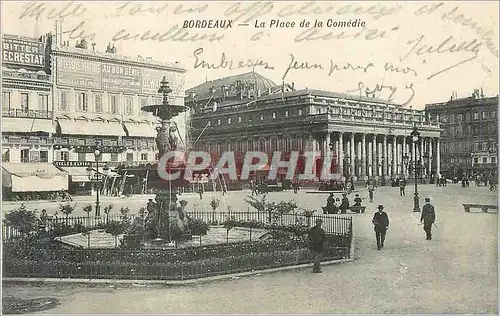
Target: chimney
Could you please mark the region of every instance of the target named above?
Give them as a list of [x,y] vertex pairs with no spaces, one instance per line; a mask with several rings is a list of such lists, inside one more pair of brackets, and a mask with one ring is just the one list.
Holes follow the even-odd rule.
[[480,93],[481,98],[484,98],[483,88],[481,86]]
[[292,90],[296,90],[294,88],[294,82],[292,82],[291,86]]

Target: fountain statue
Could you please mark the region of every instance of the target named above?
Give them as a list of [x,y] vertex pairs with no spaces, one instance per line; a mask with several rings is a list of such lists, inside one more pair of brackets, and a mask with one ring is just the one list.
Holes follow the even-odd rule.
[[[170,181],[161,179],[156,182],[154,186],[156,195],[154,203],[151,199],[147,208],[149,212],[145,222],[146,234],[152,237],[156,237],[156,241],[160,242],[164,241],[168,242],[172,240],[172,235],[178,233],[184,234],[188,233],[185,218],[178,220],[179,214],[184,214],[184,208],[177,201],[176,188],[178,185],[174,180]],[[161,126],[156,127],[157,135],[155,141],[159,152],[158,156],[158,160],[165,154],[170,151],[178,150],[177,141],[177,130],[175,126],[171,124],[171,120],[178,115],[186,110],[186,106],[170,104],[168,100],[168,96],[172,91],[165,77],[160,81],[160,87],[158,91],[163,97],[162,104],[148,105],[141,108],[143,111],[150,112],[161,119]],[[174,172],[185,168],[182,163],[169,163],[167,165],[167,171]]]

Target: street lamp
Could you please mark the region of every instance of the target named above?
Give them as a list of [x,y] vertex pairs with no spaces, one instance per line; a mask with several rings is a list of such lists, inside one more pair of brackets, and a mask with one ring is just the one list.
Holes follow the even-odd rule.
[[413,130],[410,134],[413,146],[413,150],[415,157],[415,161],[413,161],[414,165],[413,167],[414,173],[414,184],[415,188],[414,195],[414,206],[413,211],[416,212],[420,212],[419,202],[418,183],[417,179],[421,168],[420,166],[421,162],[416,160],[417,155],[416,152],[417,146],[420,142],[421,140],[420,133],[417,128],[416,125]]
[[90,167],[87,168],[88,176],[91,181],[95,181],[96,189],[96,199],[95,216],[96,218],[100,217],[100,186],[99,165],[99,157],[101,156],[100,143],[96,141],[96,148],[94,151],[94,155],[96,163],[96,168],[95,173],[93,173],[93,169]]

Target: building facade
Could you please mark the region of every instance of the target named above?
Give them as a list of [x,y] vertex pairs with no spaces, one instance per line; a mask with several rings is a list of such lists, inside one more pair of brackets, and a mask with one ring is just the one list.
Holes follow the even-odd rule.
[[441,152],[443,170],[447,176],[460,178],[464,174],[470,175],[495,174],[498,166],[498,97],[485,97],[481,91],[476,89],[468,98],[458,98],[454,95],[446,102],[426,104],[426,110],[433,120],[438,120],[443,128]]
[[[186,104],[191,108],[191,121],[193,133],[200,138],[193,148],[208,151],[216,158],[224,151],[236,151],[237,167],[241,169],[242,157],[246,151],[263,151],[270,154],[276,151],[288,152],[293,151],[315,151],[317,155],[314,171],[320,177],[322,162],[326,154],[333,157],[334,172],[341,174],[346,178],[365,180],[369,177],[377,179],[387,179],[399,177],[408,177],[412,173],[411,162],[421,160],[428,153],[429,158],[423,167],[423,175],[440,174],[439,140],[440,132],[438,124],[427,119],[423,111],[405,109],[395,104],[369,97],[360,97],[332,92],[306,89],[302,90],[294,90],[293,85],[278,85],[254,72],[205,83],[199,86],[187,90]],[[410,134],[415,127],[419,130],[422,141],[416,146],[412,146]],[[297,169],[302,173],[304,167],[299,158]]]
[[[173,90],[168,102],[184,105],[184,78],[186,71],[175,63],[166,63],[155,61],[149,58],[120,56],[114,47],[108,46],[105,52],[97,51],[95,45],[89,45],[83,40],[70,47],[69,42],[57,43],[51,34],[37,39],[23,39],[13,36],[4,38],[2,89],[3,99],[2,124],[4,162],[29,164],[39,162],[56,165],[59,172],[66,172],[69,176],[69,192],[88,191],[91,181],[86,169],[95,162],[94,151],[98,143],[102,154],[97,158],[102,162],[101,166],[114,167],[146,164],[156,160],[155,127],[159,122],[152,114],[141,111],[141,106],[162,103],[162,96],[158,93],[159,83],[165,76]],[[182,137],[184,122],[182,116],[177,123]]]
[[53,81],[47,67],[45,38],[32,38],[10,35],[4,35],[2,39],[2,188],[3,196],[8,198],[25,191],[44,192],[59,190],[66,190],[68,186],[68,176],[52,165],[53,157],[52,140],[55,131],[52,121],[53,110],[52,93]]

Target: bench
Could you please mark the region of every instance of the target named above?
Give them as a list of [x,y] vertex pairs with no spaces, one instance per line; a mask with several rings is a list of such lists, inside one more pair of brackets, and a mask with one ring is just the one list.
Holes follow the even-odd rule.
[[366,208],[366,206],[350,206],[348,209],[353,212],[356,213],[364,213]]
[[487,213],[488,211],[488,209],[492,209],[497,210],[497,205],[493,205],[475,204],[463,204],[465,211],[466,212],[470,212],[470,209],[473,208],[479,208],[483,211],[481,212]]

